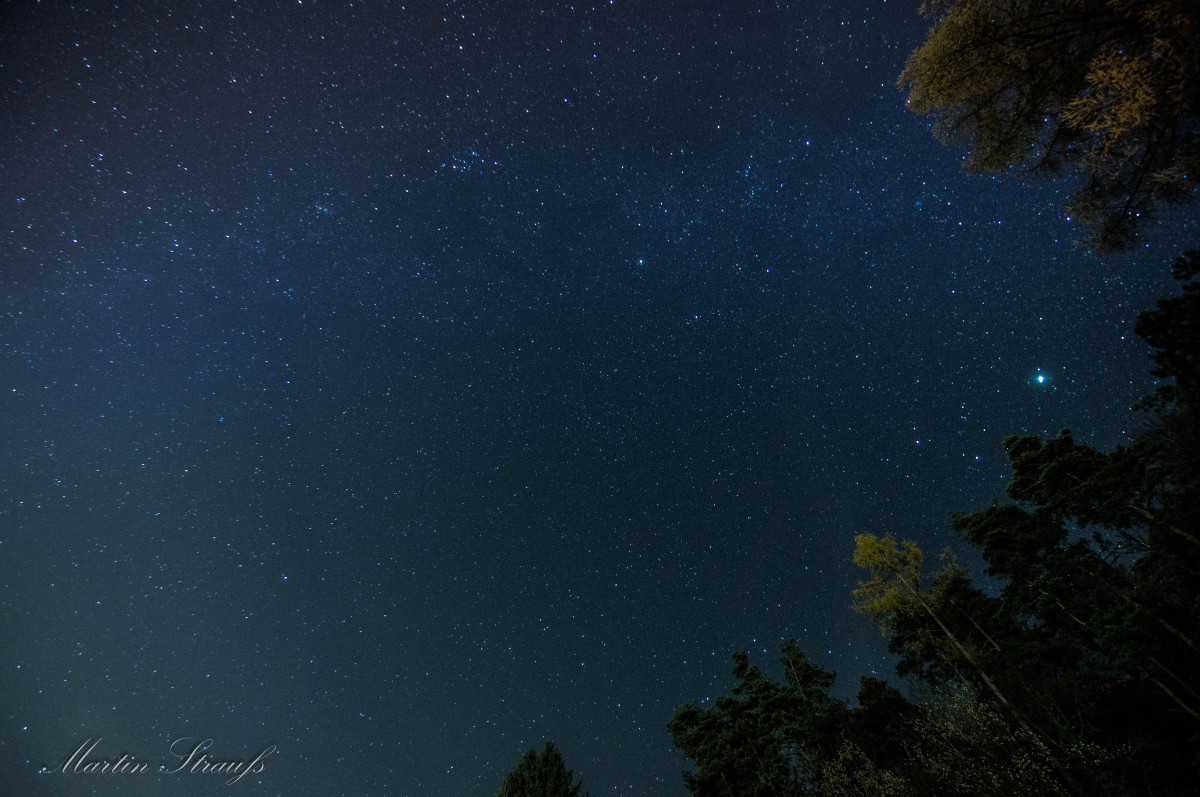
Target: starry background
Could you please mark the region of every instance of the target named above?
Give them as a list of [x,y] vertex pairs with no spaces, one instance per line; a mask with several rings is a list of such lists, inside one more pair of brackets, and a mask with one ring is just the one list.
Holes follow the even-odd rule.
[[[746,650],[770,671],[780,641],[793,635],[816,662],[839,672],[838,695],[853,696],[859,675],[892,670],[878,630],[850,610],[855,533],[895,533],[935,551],[954,542],[947,518],[1003,495],[1005,434],[1074,429],[1078,439],[1110,447],[1137,431],[1127,407],[1151,388],[1145,346],[1131,334],[1136,314],[1170,291],[1169,263],[1186,243],[1161,224],[1134,251],[1098,260],[1071,244],[1084,233],[1062,214],[1065,184],[966,175],[959,151],[939,145],[893,83],[927,28],[912,2],[679,5],[313,2],[7,2],[0,32],[0,296],[0,557],[0,779],[13,794],[205,794],[490,795],[525,750],[553,740],[592,794],[683,795],[684,760],[664,729],[676,706],[729,692],[731,651]],[[170,740],[212,738],[215,759],[247,759],[277,744],[264,772],[227,790],[215,775],[36,775],[98,736],[97,757],[167,763]]]

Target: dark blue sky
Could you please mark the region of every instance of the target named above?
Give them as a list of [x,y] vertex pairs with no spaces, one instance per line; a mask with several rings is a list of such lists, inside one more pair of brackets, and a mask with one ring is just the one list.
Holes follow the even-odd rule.
[[891,674],[878,630],[850,610],[854,535],[888,533],[917,540],[931,554],[954,541],[946,519],[1003,496],[1003,436],[1073,429],[1077,439],[1110,447],[1137,429],[1127,407],[1151,388],[1145,346],[1131,334],[1136,314],[1170,291],[1169,264],[1195,234],[1194,216],[1169,219],[1126,254],[1098,259],[1071,245],[1084,234],[1060,210],[1070,185],[965,174],[960,151],[939,145],[893,83],[926,29],[913,1],[777,5],[694,3],[668,11],[625,2],[579,5],[342,2],[14,3],[0,26],[0,187],[3,306],[0,316],[0,631],[0,779],[21,794],[214,794],[218,775],[40,775],[88,738],[104,737],[94,756],[169,764],[172,740],[211,738],[216,759],[248,758],[276,744],[263,772],[231,788],[246,794],[490,795],[526,749],[553,740],[592,794],[683,795],[681,758],[664,729],[677,705],[727,693],[732,650],[768,665],[790,635],[852,695],[862,673]]

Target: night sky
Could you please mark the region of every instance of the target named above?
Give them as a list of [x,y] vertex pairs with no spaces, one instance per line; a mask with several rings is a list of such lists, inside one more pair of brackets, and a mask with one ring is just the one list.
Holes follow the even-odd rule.
[[[10,794],[491,795],[525,750],[553,741],[592,794],[683,795],[684,760],[665,730],[676,706],[728,693],[733,650],[771,666],[787,636],[839,676],[838,695],[853,696],[861,674],[892,674],[879,630],[850,609],[855,534],[891,534],[919,541],[930,557],[955,541],[947,519],[1004,495],[1003,436],[1073,429],[1078,441],[1112,447],[1138,430],[1128,406],[1152,388],[1146,346],[1131,333],[1136,314],[1173,290],[1168,264],[1193,241],[1194,220],[1165,219],[1127,253],[1097,259],[1072,243],[1087,234],[1062,212],[1071,184],[966,174],[961,150],[939,144],[893,83],[928,27],[913,2],[647,4],[239,2],[15,2],[0,10],[0,558],[0,789]],[[157,773],[175,739],[211,740],[215,760],[247,760],[275,744],[264,770],[228,788],[219,774]],[[100,737],[93,760],[128,754],[151,768],[143,774],[36,774]]]

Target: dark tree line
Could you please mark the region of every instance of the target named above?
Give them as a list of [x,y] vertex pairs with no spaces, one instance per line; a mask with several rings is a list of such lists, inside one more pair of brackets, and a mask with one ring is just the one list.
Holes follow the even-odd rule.
[[[854,707],[829,695],[835,675],[812,663],[792,640],[782,646],[783,683],[770,679],[742,653],[734,654],[735,689],[710,706],[680,706],[668,726],[675,743],[695,764],[683,781],[696,797],[991,795],[1188,795],[1200,793],[1200,268],[1200,252],[1190,252],[1173,265],[1183,292],[1141,315],[1135,330],[1149,345],[1160,387],[1142,402],[1143,430],[1135,443],[1106,453],[1076,442],[1067,429],[1051,440],[1018,435],[1004,440],[1012,471],[1007,502],[952,517],[952,528],[982,556],[993,586],[984,588],[948,553],[934,573],[926,573],[924,553],[912,542],[860,535],[854,560],[866,573],[854,595],[857,608],[876,620],[899,659],[897,671],[923,698],[915,701],[879,679],[864,678]],[[1090,226],[1097,251],[1126,247],[1160,206],[1193,200],[1200,185],[1200,0],[926,0],[923,10],[934,26],[899,78],[913,111],[934,114],[939,137],[967,145],[967,168],[988,172],[1023,167],[1036,173],[1072,172],[1078,184],[1068,210]],[[497,794],[578,797],[580,787],[550,744],[541,755],[530,750]]]
[[996,587],[981,587],[951,555],[930,575],[915,543],[860,535],[854,558],[866,573],[855,594],[856,608],[877,620],[899,662],[896,670],[929,697],[913,702],[877,679],[864,678],[855,708],[828,695],[834,675],[811,663],[792,641],[783,646],[784,683],[770,680],[741,653],[734,656],[737,688],[711,706],[682,705],[668,727],[675,741],[696,765],[684,781],[697,797],[810,794],[835,795],[1174,795],[1195,794],[1200,780],[1200,252],[1189,252],[1173,266],[1183,292],[1140,316],[1136,331],[1149,343],[1161,386],[1140,405],[1147,417],[1136,443],[1106,453],[1076,442],[1068,430],[1049,440],[1021,435],[1004,440],[1012,471],[1007,502],[953,516],[952,527],[979,552]]
[[[528,750],[516,767],[507,775],[496,793],[496,797],[581,797],[581,787],[581,783],[574,781],[573,772],[566,767],[564,759],[553,743],[547,743],[540,754],[532,749]],[[582,797],[589,797],[584,792]]]

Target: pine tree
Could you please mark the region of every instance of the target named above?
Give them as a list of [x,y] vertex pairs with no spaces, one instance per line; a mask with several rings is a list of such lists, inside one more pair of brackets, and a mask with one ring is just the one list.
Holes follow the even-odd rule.
[[573,772],[567,769],[562,755],[552,743],[547,743],[540,754],[531,749],[525,755],[514,769],[507,775],[500,788],[496,793],[496,797],[580,797],[581,783],[573,781]]
[[[984,674],[1003,696],[994,700],[1027,733],[1031,727],[1062,764],[1076,769],[1072,779],[1096,792],[1104,782],[1133,792],[1186,793],[1200,768],[1200,536],[1200,253],[1189,253],[1174,264],[1184,292],[1142,315],[1136,329],[1151,344],[1156,376],[1166,380],[1143,406],[1154,413],[1136,442],[1107,453],[1077,442],[1068,430],[1047,441],[1033,436],[1013,436],[1004,441],[1012,470],[1007,503],[954,517],[952,525],[965,541],[978,549],[1001,589],[989,597],[967,584],[924,598],[928,612],[902,611],[911,589],[889,588],[897,594],[870,607],[892,610],[884,618],[893,649],[906,657],[901,666],[937,682],[964,661],[968,686],[973,672]],[[894,542],[873,560],[890,561],[892,570],[910,575],[896,582],[919,586],[919,559]],[[971,627],[979,629],[971,644],[943,646],[920,643],[940,632],[966,639]],[[1090,755],[1103,749],[1105,765],[1085,766],[1076,753]],[[880,596],[878,566],[862,589]],[[937,576],[948,584],[958,579],[951,574]]]
[[827,694],[834,681],[834,674],[810,662],[791,639],[780,648],[785,681],[781,685],[750,664],[745,652],[734,653],[734,674],[739,682],[731,696],[721,696],[711,708],[688,703],[678,709],[668,727],[675,743],[696,765],[695,771],[684,774],[685,784],[696,797],[781,797],[808,793],[818,778],[823,764],[837,754],[850,713],[845,704]]
[[923,552],[915,544],[872,535],[860,535],[854,561],[867,571],[855,594],[858,608],[874,617],[900,659],[897,672],[923,681],[929,698],[916,707],[884,682],[865,678],[854,710],[828,695],[834,675],[812,664],[791,641],[783,649],[784,684],[769,679],[741,653],[734,656],[738,687],[709,706],[684,705],[669,726],[675,742],[697,765],[683,780],[697,797],[812,794],[899,797],[923,794],[1193,795],[1200,775],[1200,383],[1200,252],[1190,252],[1173,266],[1184,290],[1140,317],[1136,329],[1149,343],[1160,387],[1140,406],[1151,414],[1134,442],[1107,452],[1079,443],[1065,430],[1052,439],[1016,435],[1004,441],[1012,472],[1005,503],[954,516],[951,526],[981,555],[991,580],[980,585],[953,556],[945,556],[940,570],[926,577]]

